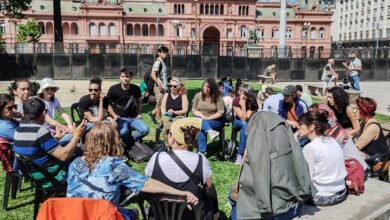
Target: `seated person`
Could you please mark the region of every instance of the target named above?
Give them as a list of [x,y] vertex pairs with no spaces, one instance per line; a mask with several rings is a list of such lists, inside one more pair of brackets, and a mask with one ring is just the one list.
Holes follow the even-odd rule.
[[[54,136],[57,126],[61,127],[67,131],[63,138],[58,141],[60,145],[64,146],[72,139],[73,125],[71,120],[69,116],[63,109],[60,104],[58,99],[55,97],[55,93],[59,88],[54,83],[53,79],[49,78],[45,78],[40,81],[40,88],[38,92],[38,97],[42,99],[45,103],[47,108],[47,112],[45,120],[45,125]],[[55,110],[57,109],[65,121],[67,125],[63,125],[55,120]]]
[[95,77],[90,79],[89,88],[89,95],[86,95],[80,98],[78,106],[81,115],[83,115],[88,121],[86,131],[90,130],[96,122],[106,120],[108,105],[109,105],[108,100],[101,88],[102,81],[99,77]]
[[267,99],[266,98],[262,107],[262,111],[271,112],[278,114],[279,114],[279,107],[280,101],[284,99],[284,97],[282,93],[276,93],[278,94],[274,94],[270,95]]
[[23,103],[30,97],[31,93],[31,83],[26,79],[23,78],[21,79],[14,80],[14,81],[9,89],[9,94],[10,96],[15,98],[15,103],[17,107],[16,110],[16,115],[15,117],[19,119],[22,118],[23,108]]
[[276,73],[277,75],[276,70],[276,64],[271,64],[273,65],[268,66],[265,71],[265,75],[267,76],[271,76],[272,77],[272,81],[271,84],[274,84],[275,83]]
[[234,112],[236,116],[232,126],[240,132],[240,138],[238,152],[237,157],[235,163],[237,165],[241,165],[243,155],[245,150],[247,137],[246,133],[246,128],[250,119],[257,111],[259,107],[258,106],[252,86],[246,84],[242,86],[239,97],[234,98],[233,104],[234,108]]
[[[210,128],[214,130],[220,129],[226,124],[223,118],[224,110],[224,105],[223,98],[218,88],[218,84],[216,82],[213,78],[209,78],[204,81],[202,87],[202,91],[196,94],[193,100],[193,104],[192,109],[194,116],[204,119],[204,123],[207,123]],[[206,153],[207,138],[205,130],[202,129],[198,136],[198,142],[199,152]],[[212,136],[212,137],[216,138],[218,136],[216,131]]]
[[299,135],[310,139],[310,142],[304,147],[303,152],[304,157],[308,165],[311,179],[318,192],[312,198],[314,205],[321,206],[328,206],[337,204],[343,202],[347,196],[345,178],[348,175],[345,167],[343,152],[336,140],[334,138],[325,136],[326,132],[330,127],[325,113],[320,113],[316,111],[310,111],[298,117],[300,125],[299,130]]
[[304,92],[303,93],[303,89],[301,85],[296,85],[297,93],[298,97],[303,100],[306,104],[307,106],[311,106],[313,103],[311,97],[308,93]]
[[349,137],[354,138],[354,136],[358,134],[360,128],[358,119],[356,119],[355,115],[352,108],[349,103],[348,96],[344,89],[339,87],[334,87],[328,90],[328,105],[334,112],[336,116],[338,123],[346,130]]
[[324,112],[327,114],[328,122],[331,126],[329,130],[326,132],[326,136],[333,137],[339,144],[342,148],[344,157],[345,160],[353,158],[359,161],[363,168],[366,172],[364,173],[367,175],[369,171],[368,166],[358,149],[355,145],[352,139],[348,136],[346,131],[341,127],[337,121],[335,114],[326,104],[322,103],[317,103],[309,107],[309,111],[316,111],[320,113]]
[[357,107],[358,107],[355,111],[355,115],[356,119],[358,119],[362,122],[359,134],[354,143],[361,152],[362,156],[366,159],[368,159],[374,155],[380,153],[386,153],[389,149],[386,140],[381,127],[377,120],[374,117],[376,109],[377,103],[373,99],[365,97],[361,97],[356,100]]
[[146,81],[142,81],[139,87],[140,87],[141,93],[141,99],[143,103],[146,103],[148,100],[149,94],[147,86],[145,82]]
[[[86,122],[84,119],[76,129],[74,129],[73,136],[69,143],[65,146],[60,146],[58,142],[66,132],[65,130],[60,130],[57,125],[55,137],[50,132],[44,125],[45,119],[47,112],[44,101],[36,97],[27,100],[23,106],[24,117],[19,126],[16,130],[14,136],[14,151],[31,159],[35,164],[44,168],[50,173],[55,174],[55,178],[62,183],[66,183],[66,166],[64,162],[72,158],[77,145],[85,130]],[[48,192],[53,191],[52,185],[49,180],[42,178],[42,174],[32,168],[31,176]]]
[[[202,154],[188,151],[188,146],[192,146],[195,142],[197,134],[200,132],[202,119],[198,118],[185,118],[176,120],[172,125],[170,130],[167,130],[168,133],[169,143],[172,149],[172,153],[162,152],[154,154],[148,163],[145,169],[145,175],[160,181],[179,190],[189,191],[196,195],[201,201],[204,201],[204,196],[199,188],[199,184],[205,184],[209,189],[213,189],[212,182],[212,171],[209,163],[206,157]],[[183,164],[189,169],[199,182],[195,182],[185,173],[181,167],[173,158],[170,154],[174,153]],[[218,209],[217,204],[207,204],[207,206],[217,205],[214,208],[214,213],[218,215]],[[217,201],[216,192],[215,193],[215,201]]]
[[296,87],[293,85],[287,85],[282,92],[284,99],[279,101],[279,116],[287,120],[287,121],[295,131],[299,126],[298,119],[299,117],[306,112],[307,112],[308,108],[306,104],[303,100],[298,97]]
[[188,105],[189,105],[187,96],[187,92],[183,81],[177,77],[173,77],[170,81],[169,88],[169,92],[165,93],[162,100],[161,113],[162,111],[161,124],[163,127],[163,133],[165,145],[168,146],[168,138],[165,130],[169,130],[173,122],[180,118],[183,118],[187,114],[188,110]]
[[14,100],[14,98],[7,94],[0,94],[0,137],[7,139],[8,141],[12,143],[14,138],[14,134],[16,129],[19,125],[19,121],[15,120],[14,118],[16,115],[16,106]]
[[[270,87],[267,87],[267,85],[263,85],[261,89],[258,93],[257,96],[257,100],[259,108],[260,109],[264,108],[263,107],[263,105],[266,99],[267,99],[272,95],[274,94],[274,90]],[[279,102],[278,103],[279,105]]]
[[221,93],[222,91],[222,96],[225,97],[225,96],[229,96],[229,91],[232,91],[233,89],[234,88],[230,85],[229,85],[226,77],[225,77],[220,80],[222,81],[218,83],[219,85],[220,90],[222,90]]
[[240,92],[239,92],[241,88],[244,83],[243,82],[240,78],[238,78],[235,85],[234,96],[234,97],[238,97],[240,94]]
[[[100,199],[104,199],[118,206],[121,192],[121,187],[124,186],[136,194],[141,192],[158,193],[169,193],[183,195],[187,195],[187,202],[197,204],[197,198],[191,193],[177,190],[160,182],[142,175],[133,170],[126,164],[119,159],[122,155],[124,149],[120,146],[118,133],[116,130],[115,121],[111,119],[111,124],[101,122],[97,122],[87,134],[86,139],[84,155],[75,159],[71,164],[69,168],[67,193],[67,197],[76,197]],[[139,219],[134,211],[122,208],[118,208],[125,219]]]

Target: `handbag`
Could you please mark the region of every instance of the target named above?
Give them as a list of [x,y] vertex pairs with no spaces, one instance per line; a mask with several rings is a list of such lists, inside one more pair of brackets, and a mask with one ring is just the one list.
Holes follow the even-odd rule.
[[150,147],[142,143],[136,142],[135,143],[128,152],[128,154],[129,158],[136,162],[142,162],[146,161],[150,159],[154,152]]
[[218,202],[216,190],[214,184],[211,185],[211,187],[208,187],[204,184],[202,184],[202,180],[198,177],[193,174],[189,169],[177,156],[173,151],[167,151],[168,154],[174,161],[183,171],[196,186],[197,184],[199,190],[203,193],[205,199],[204,200],[206,204],[204,205],[203,206],[202,213],[203,219],[213,219],[213,215],[218,212]]

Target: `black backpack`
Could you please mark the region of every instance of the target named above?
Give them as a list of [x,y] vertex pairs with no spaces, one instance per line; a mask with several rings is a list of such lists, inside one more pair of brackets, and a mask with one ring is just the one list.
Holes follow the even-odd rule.
[[[147,87],[147,92],[148,90],[149,95],[154,95],[154,91],[153,91],[155,83],[153,79],[152,80],[151,75],[153,67],[154,63],[148,72],[146,73],[144,77],[144,80]],[[159,65],[159,69],[156,75],[156,76],[160,75],[161,72],[163,67],[161,60],[157,59],[156,60],[155,62],[159,61],[157,62],[161,63]]]

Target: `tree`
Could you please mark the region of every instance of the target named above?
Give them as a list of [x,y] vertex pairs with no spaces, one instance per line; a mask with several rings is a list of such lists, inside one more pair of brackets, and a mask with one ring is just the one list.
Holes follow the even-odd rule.
[[18,24],[18,33],[16,34],[16,38],[18,43],[33,43],[35,49],[35,43],[39,42],[41,34],[39,28],[39,26],[35,19],[29,19],[26,24]]
[[5,15],[10,18],[14,18],[18,20],[25,18],[23,12],[28,10],[29,8],[30,3],[31,5],[32,0],[5,0],[3,1],[4,3]]
[[4,34],[0,33],[0,54],[2,54],[5,50],[6,42],[4,38],[3,39],[3,35]]

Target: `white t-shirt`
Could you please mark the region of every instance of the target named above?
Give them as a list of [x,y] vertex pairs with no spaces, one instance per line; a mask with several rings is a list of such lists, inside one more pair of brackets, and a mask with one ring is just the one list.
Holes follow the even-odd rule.
[[330,196],[345,189],[345,179],[347,172],[345,167],[344,158],[342,150],[337,142],[334,138],[330,137],[325,137],[321,136],[316,138],[304,147],[303,151],[304,157],[307,163],[308,163],[311,179],[313,183],[318,191],[316,195],[323,196]]
[[[156,153],[152,156],[147,165],[145,169],[145,175],[151,177],[155,163],[156,157],[159,154],[159,164],[165,176],[170,180],[177,183],[186,182],[189,178],[184,172],[173,160],[166,152],[160,152],[162,153]],[[188,151],[173,151],[187,167],[194,173],[196,167],[198,163],[199,158],[198,154]],[[203,161],[203,183],[205,183],[206,179],[212,176],[212,171],[209,163],[206,157],[201,153]]]

